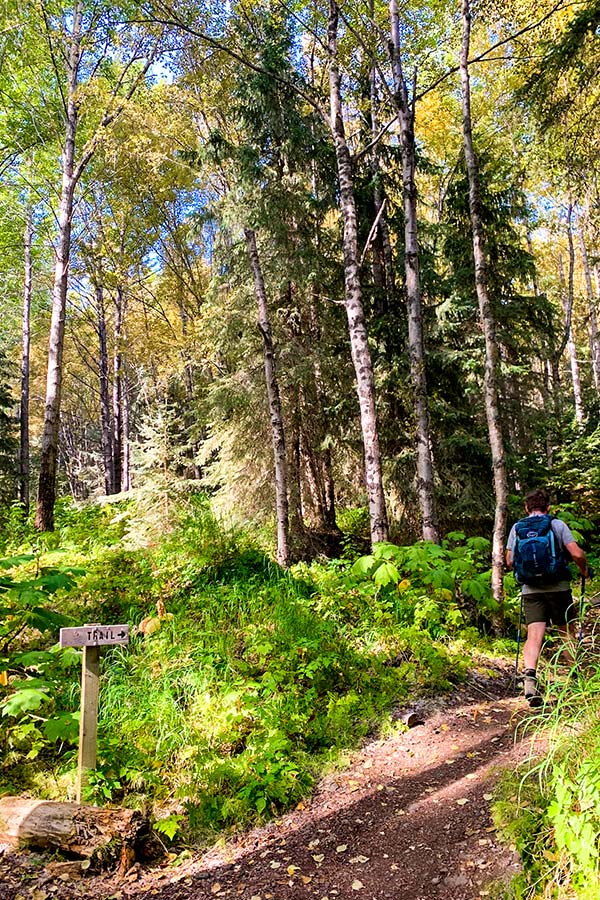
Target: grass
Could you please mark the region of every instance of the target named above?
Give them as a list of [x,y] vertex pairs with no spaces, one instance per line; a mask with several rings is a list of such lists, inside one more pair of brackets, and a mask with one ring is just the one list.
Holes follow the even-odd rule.
[[[78,565],[86,569],[75,585],[58,591],[46,600],[71,622],[127,622],[133,627],[130,645],[103,650],[97,770],[90,783],[89,799],[138,805],[151,803],[190,836],[264,819],[292,806],[309,793],[317,775],[368,735],[389,727],[391,709],[416,693],[444,690],[462,677],[467,663],[464,641],[458,654],[450,652],[450,633],[463,627],[448,580],[434,586],[444,562],[425,558],[427,548],[406,555],[410,562],[410,580],[399,570],[398,584],[365,574],[343,561],[303,564],[287,572],[276,566],[246,532],[229,530],[215,520],[204,501],[186,507],[176,530],[153,547],[137,547],[130,538],[136,526],[132,506],[58,510],[56,533],[46,547],[33,547],[36,565]],[[51,650],[57,632],[50,627],[45,633],[24,631],[6,663],[11,676],[3,709],[18,685],[34,683],[52,699],[30,709],[23,705],[0,717],[0,791],[28,790],[43,798],[72,796],[76,766],[73,715],[78,705],[77,651]],[[21,664],[18,657],[29,643],[38,655]],[[472,550],[461,566],[472,581]],[[28,547],[28,535],[22,532],[19,547]],[[16,581],[25,570],[16,568],[12,575]],[[5,553],[19,549],[7,542]]]
[[557,900],[595,900],[600,894],[600,856],[598,848],[600,836],[600,675],[595,638],[593,634],[580,649],[576,666],[567,669],[555,653],[547,667],[546,703],[538,715],[529,720],[523,735],[531,741],[531,755],[517,772],[506,774],[500,784],[494,809],[495,820],[508,840],[514,841],[523,861],[525,873],[512,885],[513,896],[533,900],[551,897]]

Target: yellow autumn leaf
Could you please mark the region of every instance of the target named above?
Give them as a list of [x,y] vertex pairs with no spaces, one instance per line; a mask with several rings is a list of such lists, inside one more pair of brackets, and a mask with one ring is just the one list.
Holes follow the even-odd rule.
[[294,865],[289,865],[287,868],[287,873],[290,875],[294,875],[299,869],[300,868]]
[[469,799],[467,798],[462,798],[456,800],[457,805],[463,806],[469,802]]
[[352,890],[357,891],[363,889],[364,885],[363,884],[360,880],[357,879],[353,881],[352,886]]

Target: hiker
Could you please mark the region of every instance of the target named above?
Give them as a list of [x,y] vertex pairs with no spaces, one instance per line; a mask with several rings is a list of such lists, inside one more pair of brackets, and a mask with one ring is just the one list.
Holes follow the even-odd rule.
[[550,499],[546,490],[535,490],[526,495],[525,502],[526,517],[512,526],[507,543],[506,559],[508,567],[514,570],[517,582],[521,585],[522,599],[527,632],[527,638],[523,649],[524,669],[523,679],[525,697],[531,706],[539,706],[543,702],[537,687],[536,669],[547,626],[553,624],[565,642],[569,639],[569,624],[575,620],[576,616],[570,584],[571,574],[568,563],[572,560],[577,566],[582,577],[591,577],[585,554],[578,545],[565,522],[549,514]]

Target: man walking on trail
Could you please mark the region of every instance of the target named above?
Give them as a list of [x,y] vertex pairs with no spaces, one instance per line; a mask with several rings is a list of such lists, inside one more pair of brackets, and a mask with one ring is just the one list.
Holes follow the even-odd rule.
[[578,545],[565,522],[549,514],[550,498],[545,490],[534,490],[525,497],[526,517],[512,526],[507,543],[506,561],[509,568],[514,568],[516,578],[521,587],[527,637],[523,652],[524,664],[524,694],[531,706],[539,706],[543,702],[537,687],[536,669],[547,626],[553,623],[564,641],[569,639],[569,624],[575,620],[576,616],[570,584],[571,574],[568,564],[571,560],[576,564],[582,577],[590,577],[585,553]]

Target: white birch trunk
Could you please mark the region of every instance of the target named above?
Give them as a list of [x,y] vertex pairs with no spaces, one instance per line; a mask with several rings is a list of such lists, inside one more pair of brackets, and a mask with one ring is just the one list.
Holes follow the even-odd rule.
[[496,336],[496,324],[488,290],[487,265],[484,228],[481,213],[478,164],[473,146],[469,71],[468,66],[471,20],[469,0],[462,0],[462,22],[463,26],[460,65],[462,96],[464,148],[469,182],[469,205],[472,229],[476,287],[482,328],[485,340],[484,397],[493,469],[495,500],[495,511],[492,547],[492,593],[502,612],[504,599],[503,578],[504,573],[508,499],[506,460],[499,405],[499,352]]
[[54,520],[62,380],[62,364],[64,341],[67,292],[74,190],[76,186],[75,169],[75,153],[78,113],[76,98],[81,51],[81,35],[83,6],[81,0],[76,0],[73,12],[73,22],[68,61],[68,79],[66,103],[66,126],[62,157],[62,180],[58,214],[58,231],[56,249],[48,359],[47,381],[36,516],[36,529],[43,531],[53,530]]
[[265,376],[270,414],[274,456],[277,532],[277,559],[281,566],[288,566],[290,558],[289,529],[288,474],[287,470],[286,447],[281,402],[276,370],[276,363],[268,307],[266,289],[258,252],[255,232],[251,229],[245,229],[246,246],[254,281],[255,294],[258,308],[258,326],[263,339],[263,352]]
[[414,125],[414,111],[410,102],[401,59],[399,16],[397,0],[390,0],[390,46],[394,86],[394,102],[401,129],[402,173],[403,184],[405,285],[408,320],[408,347],[416,425],[417,459],[417,492],[422,518],[422,529],[423,539],[439,543],[439,536],[435,495],[433,458],[432,454],[423,330],[423,316],[420,284],[417,209],[416,167]]
[[365,482],[370,519],[371,539],[373,543],[387,540],[389,532],[384,490],[375,397],[375,382],[363,307],[357,234],[357,220],[353,187],[351,159],[346,139],[341,100],[341,77],[337,57],[337,34],[339,11],[335,0],[329,0],[328,38],[330,104],[330,124],[334,142],[340,193],[340,207],[342,216],[345,295],[345,306],[347,315],[352,358],[356,377],[364,452]]
[[589,307],[589,340],[593,379],[596,391],[600,391],[600,341],[596,303],[596,299],[592,282],[591,272],[583,229],[579,231],[580,246],[584,271]]
[[21,394],[19,416],[20,426],[19,467],[19,499],[25,515],[28,515],[30,500],[30,469],[29,424],[30,370],[30,330],[33,268],[32,263],[33,217],[31,204],[27,203],[24,234],[24,280],[22,318],[21,390]]
[[109,495],[117,492],[114,485],[113,440],[112,440],[109,371],[107,341],[107,333],[105,315],[103,286],[99,283],[95,283],[95,290],[97,317],[97,329],[99,345],[99,383],[101,426],[101,442],[104,472],[105,493]]
[[[566,347],[570,363],[571,379],[574,401],[575,419],[579,426],[584,422],[584,413],[581,389],[581,382],[579,365],[572,327],[572,315],[574,298],[573,281],[573,263],[570,257],[568,284],[566,282],[562,255],[559,255],[559,276],[561,287],[561,300],[565,316],[565,327]],[[572,233],[569,219],[570,253],[572,257]]]

